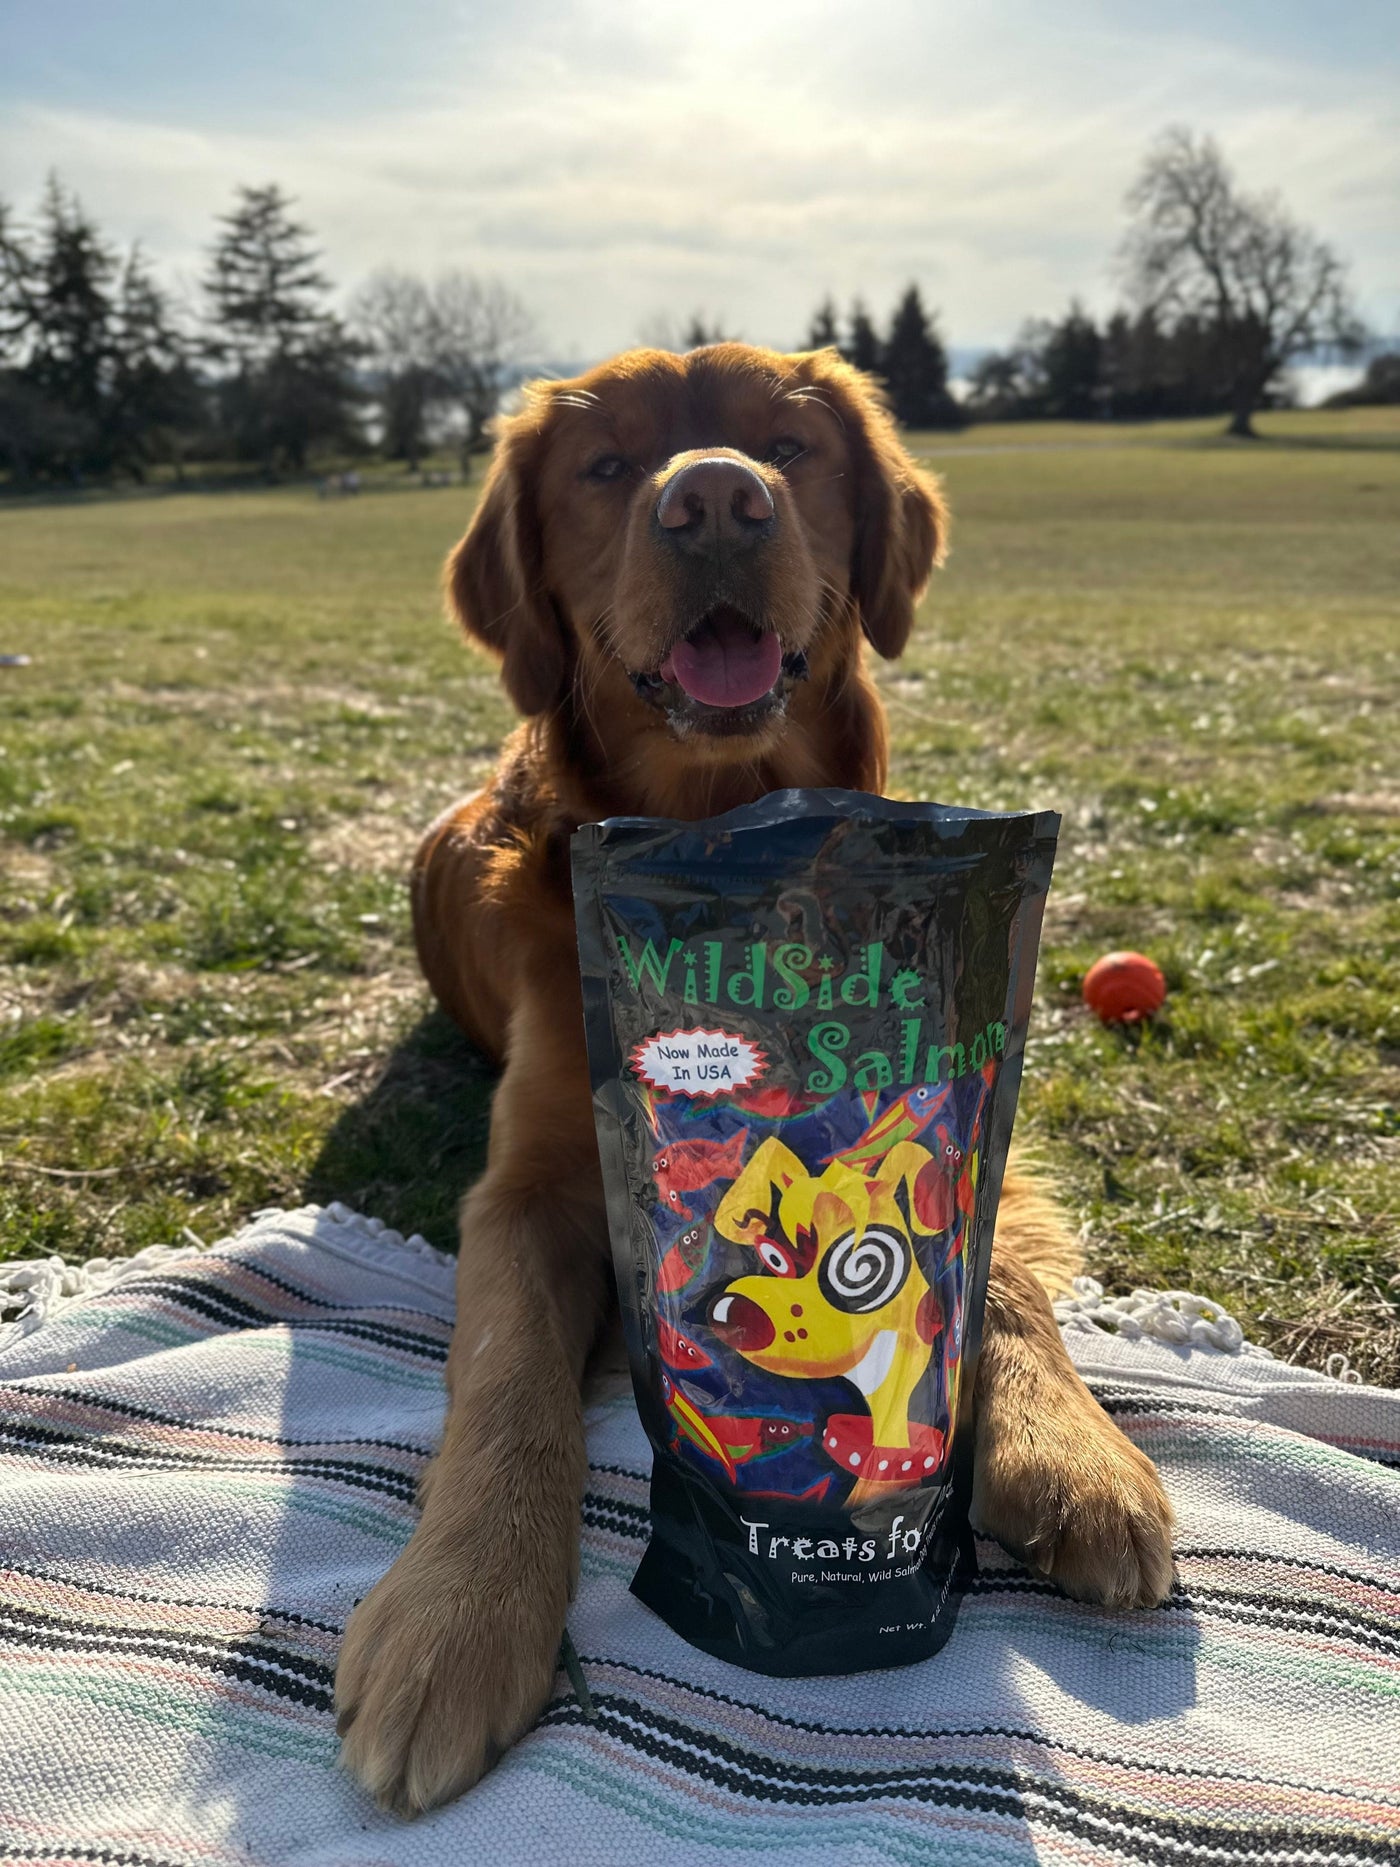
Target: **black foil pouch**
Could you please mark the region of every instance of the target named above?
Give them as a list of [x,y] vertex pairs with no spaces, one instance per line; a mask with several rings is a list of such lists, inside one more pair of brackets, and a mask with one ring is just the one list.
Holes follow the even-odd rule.
[[590,1069],[612,1244],[637,1404],[654,1452],[651,1539],[631,1588],[684,1638],[712,1654],[766,1674],[836,1673],[919,1660],[944,1644],[974,1560],[969,1523],[972,1435],[967,1424],[996,1208],[1016,1103],[1042,914],[1060,821],[1053,813],[987,814],[839,791],[787,791],[700,824],[628,818],[584,826],[573,839],[573,870]]

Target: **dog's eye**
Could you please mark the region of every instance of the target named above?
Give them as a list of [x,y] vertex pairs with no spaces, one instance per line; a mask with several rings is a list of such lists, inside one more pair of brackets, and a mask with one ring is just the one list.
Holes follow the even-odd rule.
[[772,442],[767,452],[766,459],[768,463],[781,469],[791,464],[807,451],[805,444],[792,437],[780,437]]
[[586,470],[585,477],[598,482],[611,482],[622,478],[629,470],[629,463],[624,457],[610,453],[593,461]]
[[763,1238],[757,1242],[756,1249],[766,1268],[777,1276],[792,1277],[796,1275],[796,1265],[792,1254],[773,1239]]

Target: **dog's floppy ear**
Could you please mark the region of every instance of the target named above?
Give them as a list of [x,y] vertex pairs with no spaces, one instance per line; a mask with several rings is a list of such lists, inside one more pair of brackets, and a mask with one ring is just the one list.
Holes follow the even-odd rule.
[[770,1137],[759,1146],[719,1203],[713,1221],[716,1230],[733,1242],[751,1244],[770,1230],[769,1221],[783,1192],[807,1172],[800,1161],[777,1137]]
[[502,658],[502,681],[514,705],[527,716],[547,711],[563,697],[571,673],[572,649],[566,627],[557,613],[545,585],[541,535],[533,482],[540,431],[534,410],[499,425],[496,448],[479,504],[462,540],[448,558],[446,572],[447,603],[465,633]]
[[883,394],[873,380],[829,352],[818,354],[817,385],[830,394],[842,421],[855,469],[855,537],[850,583],[865,635],[882,658],[896,659],[907,645],[916,608],[933,570],[945,560],[950,518],[938,479],[920,469],[903,445]]

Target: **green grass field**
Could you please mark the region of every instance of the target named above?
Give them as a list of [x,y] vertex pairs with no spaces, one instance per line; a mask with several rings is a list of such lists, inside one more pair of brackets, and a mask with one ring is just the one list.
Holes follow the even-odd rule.
[[[929,596],[914,652],[881,675],[896,737],[895,789],[973,805],[1056,805],[1066,816],[1022,1111],[1084,1226],[1090,1268],[1109,1286],[1185,1285],[1218,1297],[1279,1353],[1313,1365],[1340,1351],[1369,1378],[1400,1383],[1400,417],[1387,411],[1266,417],[1261,444],[1223,444],[1207,423],[1149,429],[987,428],[918,446],[946,476],[957,520],[952,562]],[[291,489],[0,507],[0,651],[33,657],[0,683],[0,1253],[113,1254],[189,1232],[212,1241],[262,1205],[339,1198],[450,1245],[455,1200],[481,1164],[491,1079],[428,1001],[411,957],[403,879],[415,838],[435,810],[481,781],[510,717],[487,664],[461,647],[439,613],[437,566],[468,514],[462,490],[372,491],[342,502]],[[1165,1015],[1141,1036],[1102,1030],[1080,1008],[1077,984],[1093,956],[1123,944],[1156,954],[1173,989]]]

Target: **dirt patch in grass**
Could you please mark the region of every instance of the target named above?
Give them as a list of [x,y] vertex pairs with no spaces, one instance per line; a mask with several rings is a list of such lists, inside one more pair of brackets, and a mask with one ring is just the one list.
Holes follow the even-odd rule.
[[413,856],[426,826],[425,822],[408,823],[400,818],[372,812],[358,817],[344,819],[313,835],[307,846],[312,862],[341,868],[370,870],[402,878],[406,887]]
[[113,684],[110,698],[122,704],[151,706],[194,715],[248,713],[254,715],[271,712],[301,716],[309,709],[342,710],[367,720],[391,720],[402,716],[395,704],[360,688],[313,683],[303,686],[274,678],[261,680],[254,677],[236,685],[202,686],[196,683],[136,685],[121,680]]
[[1320,799],[1318,809],[1332,814],[1342,816],[1356,815],[1400,818],[1400,790],[1378,790],[1346,793]]

